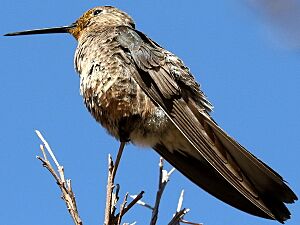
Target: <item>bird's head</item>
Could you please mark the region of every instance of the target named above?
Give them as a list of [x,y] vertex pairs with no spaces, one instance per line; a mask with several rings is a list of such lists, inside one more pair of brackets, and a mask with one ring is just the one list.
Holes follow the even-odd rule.
[[125,25],[134,28],[135,25],[133,19],[129,15],[122,11],[114,7],[110,6],[102,6],[100,7],[96,7],[91,9],[86,12],[75,22],[68,26],[55,27],[31,30],[16,32],[5,34],[5,36],[29,35],[38,34],[61,33],[70,33],[78,40],[81,35],[85,32],[100,32],[104,29],[108,27],[115,26],[120,26]]
[[74,23],[72,28],[70,28],[68,32],[70,33],[77,39],[80,37],[83,32],[90,32],[88,31],[96,32],[100,31],[104,28],[112,26],[118,26],[125,25],[134,28],[134,22],[130,16],[124,12],[114,7],[110,6],[103,6],[101,7],[96,7],[87,11]]

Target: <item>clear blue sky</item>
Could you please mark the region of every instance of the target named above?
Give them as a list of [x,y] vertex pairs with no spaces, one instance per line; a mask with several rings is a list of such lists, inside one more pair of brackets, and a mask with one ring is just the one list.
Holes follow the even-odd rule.
[[[63,25],[67,25],[74,21],[86,10],[98,5],[114,5],[128,12],[135,20],[138,28],[166,48],[179,56],[191,70],[215,107],[213,117],[230,134],[257,156],[279,172],[289,183],[296,193],[300,195],[299,163],[300,151],[299,122],[300,108],[299,104],[300,92],[300,56],[296,51],[280,47],[270,35],[262,18],[239,1],[183,1],[175,0],[161,1],[157,0],[147,1],[21,1],[1,0],[0,34],[19,30]],[[1,224],[9,225],[24,224],[72,224],[54,180],[34,157],[39,153],[39,141],[34,133],[34,129],[41,130],[53,148],[59,160],[65,167],[66,176],[72,179],[81,215],[85,224],[102,224],[106,182],[107,154],[116,152],[118,143],[105,132],[92,118],[84,107],[79,91],[79,79],[73,68],[73,57],[76,46],[75,38],[67,35],[50,35],[0,38],[1,84],[0,175],[2,184],[0,186],[0,206]],[[181,189],[185,189],[184,207],[191,209],[185,219],[210,225],[239,224],[251,225],[277,223],[248,215],[222,203],[209,195],[176,172],[174,173],[162,199],[159,224],[166,224],[175,210]],[[134,195],[144,189],[144,202],[153,203],[157,185],[158,165],[158,155],[150,149],[142,149],[129,145],[126,149],[117,180],[121,185],[122,194],[127,191]],[[140,224],[147,224],[151,214],[146,208],[136,206],[125,218],[124,222],[136,221]],[[292,225],[300,224],[300,203],[289,206],[293,218],[286,223]]]

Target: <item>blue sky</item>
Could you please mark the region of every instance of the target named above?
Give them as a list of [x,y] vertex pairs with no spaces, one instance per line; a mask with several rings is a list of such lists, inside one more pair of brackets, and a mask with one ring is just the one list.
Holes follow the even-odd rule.
[[[1,24],[0,33],[29,29],[63,25],[67,25],[76,20],[87,9],[100,5],[114,5],[129,13],[135,20],[138,28],[166,48],[179,56],[191,70],[214,106],[213,117],[223,128],[258,157],[267,163],[282,175],[299,196],[300,190],[299,170],[300,142],[299,132],[300,62],[299,52],[279,45],[280,41],[265,23],[262,17],[240,2],[235,0],[221,1],[157,1],[68,1],[20,1],[2,0],[0,18]],[[6,225],[25,224],[73,224],[69,216],[53,179],[34,157],[39,153],[39,141],[34,133],[34,129],[40,129],[53,148],[59,161],[64,165],[67,177],[72,179],[81,216],[85,224],[103,224],[103,218],[106,181],[107,155],[111,153],[115,155],[118,145],[92,118],[84,107],[79,91],[79,78],[74,70],[73,57],[76,46],[75,38],[67,35],[50,35],[0,38],[1,84],[0,175],[2,182],[0,189],[1,223]],[[167,224],[176,208],[177,202],[181,189],[185,189],[184,207],[191,209],[185,219],[213,225],[234,224],[277,224],[273,221],[269,221],[248,215],[222,203],[209,195],[182,176],[179,172],[174,172],[162,198],[159,220],[158,224]],[[145,190],[144,201],[153,205],[157,185],[158,165],[158,156],[154,151],[127,145],[116,181],[121,184],[121,193],[137,194],[140,190]],[[150,211],[137,205],[124,219],[124,223],[136,221],[140,224],[147,224],[151,215]],[[286,224],[295,225],[300,223],[300,204],[289,205],[293,218]]]

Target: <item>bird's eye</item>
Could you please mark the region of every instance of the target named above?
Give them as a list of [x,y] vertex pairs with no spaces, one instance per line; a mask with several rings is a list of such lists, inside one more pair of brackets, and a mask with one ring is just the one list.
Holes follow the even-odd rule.
[[95,10],[93,14],[95,16],[101,13],[103,11],[101,10],[97,9],[99,10]]

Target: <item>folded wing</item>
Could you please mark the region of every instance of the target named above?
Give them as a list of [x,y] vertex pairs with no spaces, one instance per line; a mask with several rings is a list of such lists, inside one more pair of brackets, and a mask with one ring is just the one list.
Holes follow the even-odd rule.
[[[255,215],[283,222],[291,216],[284,203],[292,203],[297,197],[278,174],[269,167],[255,157],[228,135],[214,122],[209,113],[212,107],[189,71],[184,65],[181,60],[171,53],[165,50],[142,33],[125,26],[116,27],[117,38],[128,63],[128,71],[138,84],[157,106],[161,107],[175,126],[191,145],[190,149],[184,149],[169,151],[163,144],[159,144],[153,148],[192,181],[205,190],[221,200],[239,209]],[[195,154],[190,154],[191,150]]]

